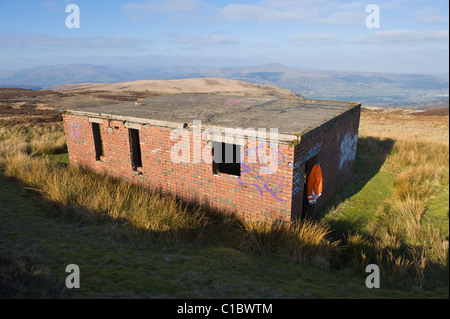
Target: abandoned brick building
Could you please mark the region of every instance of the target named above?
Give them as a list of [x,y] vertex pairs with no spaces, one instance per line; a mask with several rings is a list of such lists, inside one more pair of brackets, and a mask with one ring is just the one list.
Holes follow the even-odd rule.
[[[273,96],[243,96],[223,94],[172,94],[147,98],[143,103],[123,103],[106,106],[85,107],[66,111],[64,121],[69,154],[71,164],[97,172],[139,183],[177,196],[189,202],[204,204],[216,209],[262,220],[275,220],[289,221],[303,217],[311,208],[305,193],[308,175],[315,163],[320,165],[323,178],[323,192],[314,205],[314,210],[320,209],[352,176],[356,152],[361,104],[355,103],[278,98]],[[277,148],[273,147],[273,141],[270,129],[277,129]],[[232,160],[220,162],[220,158],[225,159],[224,154]],[[267,158],[260,158],[258,154],[266,154]]]

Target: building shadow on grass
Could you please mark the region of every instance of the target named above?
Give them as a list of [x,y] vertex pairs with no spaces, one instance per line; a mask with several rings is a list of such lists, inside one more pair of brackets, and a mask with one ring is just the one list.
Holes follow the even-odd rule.
[[[353,178],[323,206],[317,213],[316,218],[320,219],[327,215],[331,210],[347,200],[362,190],[371,179],[378,173],[388,157],[391,153],[395,144],[395,140],[389,138],[383,139],[368,136],[370,137],[360,137],[358,141]],[[347,221],[337,221],[331,226],[337,230],[348,230],[353,229],[355,225],[360,222],[356,220],[351,222]]]
[[[274,227],[262,233],[259,229],[244,232],[240,225],[240,219],[193,203],[181,202],[181,210],[187,209],[189,214],[195,214],[196,209],[203,209],[212,222],[205,226],[201,224],[165,230],[150,230],[138,227],[125,218],[112,218],[106,212],[89,210],[85,208],[68,206],[43,198],[41,193],[26,188],[26,185],[18,185],[12,177],[8,186],[25,192],[24,199],[28,198],[32,201],[40,201],[39,206],[46,208],[44,214],[50,214],[61,219],[61,225],[64,230],[77,229],[81,226],[92,225],[93,229],[88,233],[95,233],[99,241],[117,242],[134,246],[138,242],[146,247],[144,238],[152,242],[163,242],[169,246],[188,245],[221,246],[240,249],[250,252],[290,260],[295,263],[319,260],[323,264],[329,263],[329,268],[340,268],[350,265],[357,250],[342,252],[338,255],[329,257],[329,249],[328,245],[299,246],[297,250],[294,245],[292,252],[286,251],[287,246],[281,243],[284,255],[280,257],[280,231],[282,239],[287,237],[282,229]],[[379,157],[371,159],[377,162],[378,166],[367,168],[360,172],[357,168],[355,173],[366,173],[365,177],[352,182],[357,184],[345,190],[350,194],[362,188],[379,170],[384,162]],[[78,297],[71,294],[67,296],[60,291],[65,289],[60,278],[49,277],[41,279],[49,288],[48,295],[65,298]],[[367,252],[368,259],[375,261],[380,254],[392,254],[396,258],[402,255],[404,248],[396,250]],[[371,156],[371,150],[363,145],[359,148],[358,160],[364,160],[364,156]],[[441,278],[442,265],[431,263],[429,269],[437,273],[432,278]],[[412,268],[404,274],[408,277],[416,277]],[[52,231],[43,230],[42,234],[51,236]],[[243,247],[238,245],[243,239],[248,247]],[[54,238],[55,241],[66,241],[68,238]],[[393,264],[389,262],[384,266],[390,270]],[[299,261],[296,257],[299,251],[303,254]],[[393,284],[403,286],[403,280]],[[81,241],[84,239],[74,236],[75,241]],[[324,251],[325,258],[321,257],[320,251]],[[392,140],[388,150],[392,150],[393,142]],[[290,245],[296,241],[285,242]],[[390,153],[385,153],[384,159]],[[93,239],[88,239],[90,245]],[[104,253],[103,249],[97,253]],[[341,225],[348,228],[350,225]],[[364,139],[361,143],[367,143]],[[18,290],[24,287],[18,286]],[[168,256],[168,261],[172,257]]]

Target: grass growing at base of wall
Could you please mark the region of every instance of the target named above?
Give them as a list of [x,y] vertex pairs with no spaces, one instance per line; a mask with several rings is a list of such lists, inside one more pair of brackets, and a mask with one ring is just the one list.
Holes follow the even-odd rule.
[[245,235],[239,246],[245,250],[265,255],[283,256],[294,262],[300,262],[308,264],[322,265],[328,268],[333,261],[337,258],[339,241],[334,241],[330,239],[329,235],[331,231],[330,226],[324,222],[318,222],[311,220],[304,220],[300,222],[289,224],[283,224],[275,221],[271,222],[248,221],[244,222]]
[[[20,180],[29,188],[38,192],[46,199],[55,204],[54,213],[96,221],[101,221],[110,218],[132,226],[144,239],[171,242],[181,246],[190,245],[222,246],[267,256],[275,256],[294,263],[319,266],[324,269],[331,267],[352,268],[362,277],[366,275],[365,266],[370,263],[377,263],[383,271],[382,283],[387,286],[419,290],[433,287],[435,281],[448,280],[448,239],[430,223],[424,223],[424,217],[428,200],[438,192],[448,180],[445,176],[445,169],[437,170],[431,175],[424,171],[417,177],[432,186],[424,189],[414,179],[414,155],[401,155],[406,151],[398,141],[392,147],[383,139],[361,138],[357,157],[366,161],[363,166],[357,161],[361,173],[373,176],[361,191],[355,186],[354,193],[321,222],[311,221],[295,224],[264,223],[240,220],[232,216],[220,215],[201,207],[189,207],[169,196],[164,196],[143,187],[60,164],[68,159],[61,153],[65,148],[62,138],[62,126],[41,126],[0,131],[0,164],[5,174]],[[381,199],[370,195],[375,188],[381,195]],[[428,156],[438,168],[446,165],[433,160],[433,156]],[[445,153],[445,148],[435,147],[437,153]],[[371,172],[374,163],[380,170]],[[356,218],[354,224],[345,218]],[[402,160],[407,158],[408,167]],[[336,229],[343,233],[336,235]]]
[[[164,196],[143,186],[132,184],[128,182],[97,174],[71,166],[55,165],[50,158],[39,155],[57,152],[61,147],[58,135],[53,135],[54,128],[41,128],[31,129],[33,138],[32,143],[26,140],[18,144],[16,138],[23,137],[20,130],[16,135],[0,136],[0,150],[3,150],[3,158],[0,163],[5,174],[20,180],[30,188],[42,194],[44,198],[60,205],[59,211],[66,209],[68,214],[78,214],[97,218],[108,217],[129,222],[135,228],[141,230],[146,237],[172,241],[178,244],[200,242],[236,242],[242,250],[260,251],[254,247],[261,247],[267,252],[296,262],[300,261],[313,264],[329,264],[338,244],[326,239],[330,229],[323,223],[306,222],[297,225],[281,224],[275,225],[243,220],[230,216],[217,214],[202,207],[190,207],[170,196]],[[48,150],[53,144],[54,152]],[[267,236],[275,239],[266,241]],[[268,248],[276,245],[276,249]],[[15,142],[15,147],[9,143]]]
[[178,242],[182,242],[190,238],[194,240],[203,234],[210,221],[206,216],[204,211],[200,209],[189,209],[172,197],[164,197],[141,186],[99,175],[70,166],[66,167],[51,165],[48,159],[37,157],[32,157],[23,153],[17,153],[6,157],[3,161],[3,165],[6,175],[19,179],[28,186],[41,193],[47,199],[67,208],[70,214],[83,214],[95,218],[104,216],[129,221],[135,228],[147,230],[149,234],[157,234],[159,239],[166,238]]
[[147,188],[121,180],[117,180],[73,167],[55,166],[47,159],[39,157],[32,157],[23,153],[16,153],[3,159],[2,165],[6,175],[21,180],[30,188],[42,194],[44,198],[60,205],[59,211],[66,209],[68,214],[78,214],[100,219],[104,216],[129,222],[135,228],[141,230],[146,237],[172,241],[179,244],[201,242],[204,237],[207,242],[213,236],[217,242],[226,241],[226,237],[234,237],[242,249],[250,251],[263,252],[287,258],[293,261],[311,262],[315,260],[327,264],[338,244],[326,239],[330,228],[323,223],[306,222],[295,225],[283,224],[259,223],[241,220],[231,216],[220,216],[201,207],[189,207],[169,195],[164,196]]
[[[43,200],[39,194],[23,187],[21,182],[0,173],[0,245],[12,261],[26,269],[20,271],[11,283],[15,288],[4,295],[0,294],[1,298],[23,298],[29,296],[39,298],[249,298],[448,298],[448,289],[442,284],[435,289],[419,291],[400,291],[383,286],[379,289],[366,289],[364,277],[355,276],[354,272],[345,270],[330,270],[326,267],[308,266],[301,263],[295,263],[276,256],[253,253],[216,243],[178,245],[170,241],[149,240],[129,224],[105,217],[101,219],[59,212],[54,203]],[[63,285],[66,278],[65,266],[76,263],[81,269],[81,288],[69,290]],[[0,278],[4,269],[0,259]]]

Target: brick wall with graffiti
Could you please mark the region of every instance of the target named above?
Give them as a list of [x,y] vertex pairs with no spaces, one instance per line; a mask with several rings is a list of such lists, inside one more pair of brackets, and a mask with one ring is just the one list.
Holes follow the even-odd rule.
[[322,170],[323,182],[323,191],[315,206],[316,211],[321,209],[336,193],[340,189],[352,178],[356,155],[360,115],[360,107],[355,107],[337,117],[325,125],[309,132],[303,136],[300,144],[296,146],[294,157],[294,169],[292,207],[292,213],[293,217],[302,217],[302,212],[304,199],[305,167],[305,163],[312,158],[320,164]]
[[[236,176],[220,173],[214,174],[210,158],[193,164],[194,149],[192,132],[188,132],[190,140],[184,162],[174,163],[171,158],[171,153],[175,144],[181,142],[170,137],[173,131],[169,128],[142,125],[139,131],[142,160],[142,167],[136,170],[132,168],[128,130],[123,122],[104,120],[100,125],[104,153],[100,160],[96,160],[92,125],[87,117],[65,114],[64,119],[69,155],[71,164],[104,174],[128,180],[181,198],[188,202],[203,204],[218,210],[260,220],[275,220],[289,221],[291,217],[291,207],[294,146],[279,145],[275,154],[266,142],[254,145],[244,145],[242,149],[241,176]],[[212,141],[202,134],[201,147],[202,153],[212,154],[207,151]],[[278,157],[278,168],[272,173],[269,168],[273,155]],[[264,156],[256,155],[256,161],[249,162],[247,157],[255,151]]]
[[[104,174],[138,183],[163,192],[175,195],[187,201],[206,205],[218,210],[260,220],[275,220],[289,221],[301,215],[303,203],[305,164],[309,159],[317,159],[322,167],[324,186],[323,195],[317,200],[317,207],[321,207],[352,175],[355,158],[359,124],[360,108],[353,108],[327,123],[303,135],[299,144],[280,144],[274,151],[268,141],[249,144],[247,140],[241,147],[240,175],[236,176],[214,172],[211,160],[193,161],[196,157],[193,132],[186,129],[188,140],[186,147],[187,153],[182,156],[187,160],[175,164],[171,155],[175,145],[181,142],[173,137],[173,129],[148,125],[140,125],[133,127],[139,130],[140,146],[142,158],[142,166],[134,170],[130,150],[129,126],[122,121],[106,120],[97,121],[100,127],[103,152],[101,158],[96,158],[92,125],[88,117],[69,114],[64,115],[65,130],[71,164]],[[200,147],[203,156],[212,157],[211,146],[212,142],[205,133],[201,135]],[[276,170],[271,170],[271,165],[276,159],[277,165]]]

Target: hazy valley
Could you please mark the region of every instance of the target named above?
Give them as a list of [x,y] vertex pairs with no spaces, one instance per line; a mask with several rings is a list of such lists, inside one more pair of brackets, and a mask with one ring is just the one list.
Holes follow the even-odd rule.
[[431,75],[398,74],[359,72],[330,71],[288,67],[278,64],[270,64],[259,66],[235,68],[224,68],[161,66],[157,67],[136,66],[124,67],[112,67],[88,64],[74,64],[36,67],[7,73],[0,73],[0,87],[15,87],[35,89],[49,88],[53,86],[78,83],[111,83],[144,80],[166,80],[209,77],[245,81],[276,86],[293,91],[309,99],[318,99],[361,102],[364,106],[396,107],[435,108],[448,107],[448,98],[449,90],[448,75],[442,77]]

